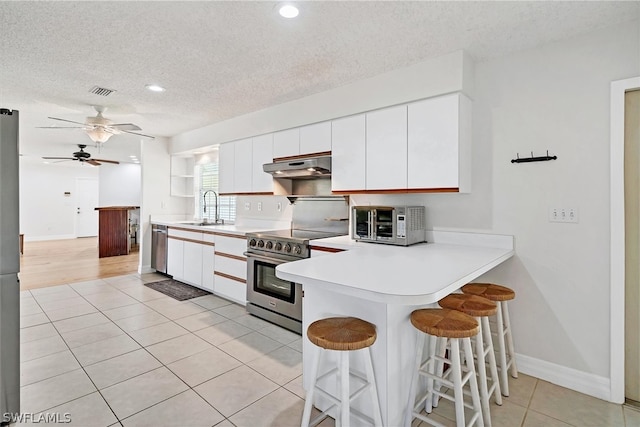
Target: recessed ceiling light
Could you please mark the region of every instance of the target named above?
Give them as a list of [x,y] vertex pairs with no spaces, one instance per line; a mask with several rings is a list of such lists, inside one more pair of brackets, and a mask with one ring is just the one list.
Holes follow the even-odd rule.
[[289,18],[294,18],[298,16],[299,12],[299,10],[294,6],[290,4],[283,4],[279,9],[279,13],[282,17]]
[[155,84],[147,84],[145,87],[149,90],[155,92],[163,92],[166,90],[165,88]]

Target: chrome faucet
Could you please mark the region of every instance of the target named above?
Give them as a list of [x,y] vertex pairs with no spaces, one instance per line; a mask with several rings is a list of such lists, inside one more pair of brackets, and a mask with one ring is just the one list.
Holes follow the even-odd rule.
[[206,198],[207,194],[211,192],[214,194],[215,198],[215,210],[214,223],[217,224],[220,222],[218,210],[218,194],[213,190],[208,190],[204,192],[203,197],[203,213],[207,214],[206,213],[207,211]]

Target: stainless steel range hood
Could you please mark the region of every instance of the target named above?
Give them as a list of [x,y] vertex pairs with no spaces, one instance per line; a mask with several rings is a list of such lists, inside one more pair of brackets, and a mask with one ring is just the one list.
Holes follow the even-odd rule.
[[304,179],[330,178],[331,174],[331,156],[321,156],[319,157],[314,157],[280,161],[272,163],[263,164],[263,171],[270,174],[275,178]]

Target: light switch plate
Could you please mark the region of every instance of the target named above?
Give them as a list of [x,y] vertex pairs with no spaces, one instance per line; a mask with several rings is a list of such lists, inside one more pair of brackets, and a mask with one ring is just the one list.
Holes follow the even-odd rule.
[[245,202],[244,209],[246,210],[250,210],[251,208],[251,203],[249,202]]

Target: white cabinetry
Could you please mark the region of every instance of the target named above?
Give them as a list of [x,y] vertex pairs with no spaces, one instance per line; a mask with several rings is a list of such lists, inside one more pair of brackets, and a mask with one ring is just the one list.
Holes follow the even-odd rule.
[[194,197],[194,160],[193,156],[171,156],[170,161],[170,195],[180,197]]
[[407,189],[407,105],[403,105],[366,113],[366,190],[395,189]]
[[273,180],[272,176],[264,172],[262,167],[263,163],[271,163],[273,159],[272,133],[259,136],[222,144],[219,151],[219,186],[221,194],[273,194]]
[[235,164],[235,151],[233,143],[227,143],[219,145],[219,193],[225,193],[229,194],[234,192]]
[[248,193],[252,191],[252,173],[253,163],[252,159],[253,147],[252,137],[247,139],[239,140],[232,143],[234,147],[234,180],[233,193]]
[[300,139],[299,154],[308,154],[332,151],[331,126],[331,122],[328,121],[300,127]]
[[365,190],[366,186],[366,143],[365,114],[336,119],[332,123],[332,178],[331,182],[333,191]]
[[246,258],[243,254],[246,250],[246,238],[240,235],[220,234],[216,234],[216,240],[215,263],[215,276],[214,293],[243,305],[246,305],[246,287],[247,269]]
[[300,154],[300,132],[299,128],[295,128],[273,133],[273,158],[277,158],[295,156]]
[[408,104],[408,189],[426,188],[435,189],[452,189],[459,188],[460,192],[470,192],[470,140],[471,102],[466,96],[457,93]]
[[263,171],[263,165],[266,163],[271,163],[273,159],[273,134],[267,134],[252,138],[252,164],[251,171],[253,179],[252,180],[252,193],[273,193],[273,176]]
[[175,279],[210,291],[214,290],[213,278],[215,257],[214,238],[213,234],[185,230],[179,228],[169,227],[168,232],[168,245],[167,254],[168,258],[167,273]]

